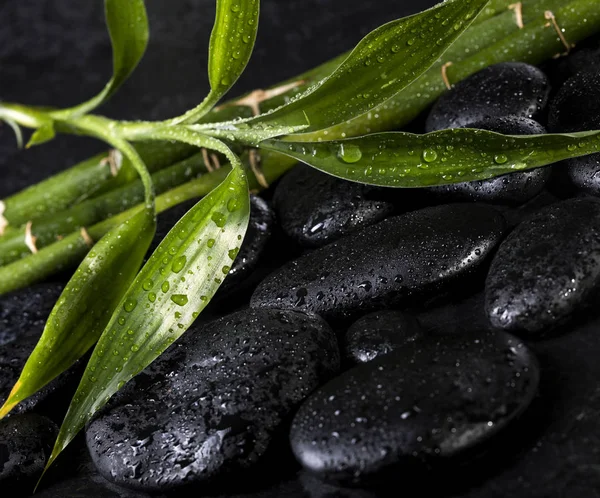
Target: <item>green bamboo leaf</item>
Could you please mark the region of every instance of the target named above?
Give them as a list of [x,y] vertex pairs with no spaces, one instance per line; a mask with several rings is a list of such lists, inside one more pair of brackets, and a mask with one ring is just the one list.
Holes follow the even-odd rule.
[[105,0],[105,18],[113,49],[113,75],[102,91],[90,100],[72,108],[50,113],[55,117],[63,119],[69,116],[86,114],[97,107],[110,98],[127,79],[137,66],[143,56],[146,49],[149,37],[149,29],[144,0]]
[[391,98],[425,72],[468,27],[489,0],[449,0],[424,12],[383,25],[365,37],[342,64],[329,76],[290,103],[269,114],[261,115],[247,123],[253,125],[301,126],[310,123],[305,131],[310,132],[329,127],[366,113]]
[[129,287],[138,271],[155,232],[155,216],[153,210],[140,209],[126,221],[109,232],[94,245],[67,285],[50,315],[41,338],[29,358],[16,384],[0,410],[0,418],[4,417],[17,404],[33,394],[70,367],[97,341],[109,320],[113,311]]
[[257,33],[260,7],[260,0],[217,0],[216,16],[209,47],[209,65],[208,69],[211,91],[204,101],[196,108],[191,110],[179,118],[174,119],[171,124],[186,123],[194,123],[204,116],[231,88],[244,71],[252,53]]
[[55,138],[56,134],[53,122],[49,122],[36,130],[31,136],[29,141],[26,146],[26,149],[36,145],[40,145],[49,141]]
[[375,134],[357,138],[326,142],[289,142],[274,140],[262,143],[261,147],[288,155],[336,177],[367,184],[392,187],[421,187],[487,179],[493,177],[548,165],[565,159],[600,152],[600,131],[560,134],[514,136],[473,129],[450,129],[423,135],[398,132]]
[[62,426],[48,465],[49,466],[83,426],[125,383],[151,363],[191,325],[213,296],[226,276],[241,244],[248,225],[250,208],[247,176],[241,168],[235,167],[219,186],[203,199],[182,218],[165,238],[139,274],[121,301],[96,346]]

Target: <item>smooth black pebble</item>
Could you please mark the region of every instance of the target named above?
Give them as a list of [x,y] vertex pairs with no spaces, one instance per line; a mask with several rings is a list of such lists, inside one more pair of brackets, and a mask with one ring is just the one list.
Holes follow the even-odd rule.
[[418,299],[421,304],[426,298],[434,298],[445,288],[456,282],[462,282],[479,267],[500,241],[505,229],[504,219],[494,208],[478,204],[451,204],[427,208],[391,218],[304,255],[273,273],[259,284],[251,299],[251,307],[296,309],[315,312],[328,319],[348,319],[368,312],[397,307]]
[[596,319],[571,329],[568,334],[538,342],[532,346],[541,366],[540,385],[540,398],[535,401],[537,407],[531,406],[535,416],[534,426],[522,431],[524,449],[516,456],[481,470],[478,476],[469,475],[469,492],[451,494],[457,498],[596,498],[600,489],[600,473],[597,466],[600,461],[600,400],[598,382],[600,375],[600,342],[599,338],[600,320]]
[[521,117],[535,119],[547,105],[550,89],[550,84],[545,74],[534,66],[519,62],[506,62],[490,66],[462,80],[440,98],[432,108],[426,122],[426,131],[430,132],[444,129],[464,127],[484,119],[503,117]]
[[[430,187],[424,190],[447,202],[454,201],[475,201],[516,205],[521,204],[533,198],[543,190],[551,176],[551,166],[526,171],[513,173],[485,180],[457,183],[449,185]],[[490,118],[470,123],[468,127],[511,135],[531,135],[547,133],[544,127],[535,121],[528,118],[510,116]]]
[[[595,70],[583,71],[566,81],[552,101],[549,107],[548,126],[551,132],[573,132],[600,129],[600,68],[596,66]],[[566,173],[571,182],[578,190],[600,197],[600,153],[584,156],[566,160]]]
[[143,490],[163,490],[223,479],[256,466],[274,444],[278,445],[286,420],[297,406],[316,388],[338,372],[340,359],[335,334],[319,316],[290,311],[247,309],[207,324],[193,327],[162,356],[115,395],[87,427],[86,436],[91,456],[102,475],[116,484]]
[[364,363],[403,347],[422,336],[422,330],[416,318],[404,312],[391,310],[371,313],[360,318],[349,327],[344,337],[342,351],[346,360],[351,363]]
[[[47,319],[62,291],[62,284],[41,284],[0,297],[0,405],[5,401],[19,377],[26,362],[41,336]],[[68,390],[77,379],[79,362],[46,385],[40,390],[17,405],[9,415],[33,411],[38,412],[53,418],[62,418],[68,405]]]
[[344,481],[369,482],[391,472],[400,473],[446,465],[453,460],[465,460],[488,440],[503,430],[528,407],[535,395],[539,379],[537,360],[520,340],[504,332],[489,332],[431,337],[417,342],[414,348],[401,349],[354,368],[337,377],[311,395],[298,411],[292,424],[290,439],[293,451],[300,463],[308,470],[328,479]]
[[0,485],[5,490],[10,490],[14,492],[16,488],[32,492],[35,484],[35,480],[39,478],[51,453],[58,430],[57,426],[48,418],[35,414],[23,414],[10,417],[0,421]]
[[391,215],[395,206],[385,199],[381,189],[337,178],[305,165],[299,165],[282,178],[275,191],[273,199],[273,205],[282,228],[285,233],[298,244],[305,247],[320,247],[360,228],[375,224]]
[[538,338],[548,330],[560,324],[580,309],[592,304],[600,289],[600,203],[593,198],[567,200],[550,206],[518,226],[500,246],[492,262],[487,278],[485,292],[486,311],[491,324],[497,328],[518,333],[530,338]]
[[25,289],[16,291],[0,297],[0,347],[13,341],[23,334],[34,331],[42,331],[46,321],[50,313],[63,290],[62,284],[53,283],[49,284],[38,284]]

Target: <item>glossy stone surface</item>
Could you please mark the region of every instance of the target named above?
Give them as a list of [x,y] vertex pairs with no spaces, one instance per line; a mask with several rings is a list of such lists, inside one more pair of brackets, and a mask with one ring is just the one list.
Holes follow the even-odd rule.
[[510,422],[527,408],[535,395],[539,379],[539,372],[536,359],[521,340],[503,332],[491,332],[431,337],[416,342],[412,348],[401,349],[354,368],[337,377],[311,395],[294,417],[290,437],[294,454],[306,469],[323,477],[343,481],[367,482],[385,474],[446,464],[481,446],[493,436],[507,429]]
[[329,319],[345,319],[372,311],[396,307],[413,300],[436,296],[442,289],[465,278],[477,269],[500,241],[505,229],[503,217],[491,207],[467,204],[453,204],[428,208],[388,219],[305,255],[275,271],[258,286],[251,299],[251,307],[286,308],[316,312]]
[[281,180],[274,194],[273,203],[280,223],[284,232],[299,245],[307,247],[320,247],[360,228],[375,224],[387,217],[393,212],[394,206],[380,194],[378,199],[378,192],[383,190],[336,178],[305,165],[298,165]]
[[414,341],[422,335],[422,330],[417,320],[412,316],[404,312],[388,310],[365,315],[355,322],[348,328],[343,341],[343,355],[348,362],[357,364],[367,362],[401,348]]
[[0,421],[0,485],[8,493],[10,489],[14,494],[18,489],[25,495],[29,494],[35,484],[35,480],[39,478],[51,453],[58,430],[57,426],[50,420],[45,417],[35,414],[24,414],[10,417]]
[[520,334],[530,338],[538,338],[588,305],[592,306],[600,288],[600,203],[591,198],[567,200],[548,207],[518,226],[500,246],[493,260],[486,282],[486,311],[492,325],[498,328]]
[[534,66],[518,62],[508,62],[490,66],[474,74],[458,83],[440,98],[433,107],[427,119],[426,126],[427,132],[450,128],[464,127],[484,119],[511,116],[535,119],[544,108],[547,102],[550,90],[550,84],[544,73]]
[[[565,82],[551,102],[548,117],[549,129],[553,132],[570,132],[600,129],[600,67],[580,72]],[[567,175],[571,182],[577,189],[593,195],[600,196],[600,154],[594,154],[566,160]]]
[[272,449],[273,441],[284,428],[286,420],[306,396],[339,370],[339,351],[334,334],[325,322],[317,316],[291,311],[248,309],[204,325],[193,327],[162,356],[118,393],[87,427],[86,436],[90,453],[101,474],[110,481],[128,487],[150,491],[177,489],[183,486],[220,480],[252,468]]

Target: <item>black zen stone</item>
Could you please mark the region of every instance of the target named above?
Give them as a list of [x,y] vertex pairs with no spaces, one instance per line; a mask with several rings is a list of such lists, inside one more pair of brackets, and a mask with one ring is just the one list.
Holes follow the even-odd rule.
[[368,314],[353,323],[346,332],[343,342],[343,356],[351,363],[364,363],[403,347],[408,343],[413,342],[422,335],[421,327],[414,317],[404,312],[388,310]]
[[0,297],[0,347],[15,340],[20,336],[32,332],[41,332],[49,315],[64,288],[61,284],[53,283],[51,284],[40,284],[21,290]]
[[392,203],[385,200],[381,194],[377,199],[377,192],[382,190],[337,178],[305,165],[298,165],[281,180],[274,193],[273,205],[282,228],[285,233],[298,244],[305,247],[320,247],[362,227],[374,224],[389,216],[393,211],[394,207]]
[[315,312],[328,319],[348,319],[365,313],[402,305],[412,300],[437,296],[441,290],[469,275],[483,262],[501,240],[505,228],[503,216],[494,209],[485,205],[465,204],[452,204],[432,207],[390,218],[302,256],[277,270],[260,283],[251,298],[251,307],[289,308]]
[[[241,247],[227,277],[220,288],[220,295],[226,294],[231,291],[249,276],[256,267],[271,235],[274,223],[274,213],[266,202],[257,196],[250,195],[251,209],[249,226]],[[150,255],[179,220],[183,216],[199,201],[193,200],[181,204],[162,213],[158,216],[157,231],[152,243],[148,254]]]
[[[0,375],[0,404],[4,402],[18,379],[27,360],[42,334],[46,321],[62,290],[62,284],[41,284],[0,297]],[[68,397],[62,396],[77,378],[78,368],[74,366],[56,378],[34,394],[17,405],[11,413],[38,412],[56,419],[61,418],[68,405]]]
[[0,421],[0,485],[5,490],[6,496],[16,496],[14,492],[18,489],[26,492],[24,496],[28,496],[34,487],[36,479],[40,477],[42,472],[51,453],[58,430],[57,426],[48,418],[35,414],[20,414]]
[[451,128],[465,127],[484,119],[513,116],[534,119],[539,115],[546,105],[550,90],[550,85],[544,73],[536,67],[520,62],[506,62],[490,66],[457,83],[453,88],[442,96],[433,107],[427,119],[426,126],[427,132]]
[[[449,185],[431,187],[426,190],[444,201],[476,201],[516,205],[521,204],[531,199],[541,192],[549,180],[551,173],[551,166],[527,171],[513,173],[486,180],[457,183]],[[496,117],[470,123],[468,127],[511,135],[530,135],[547,133],[545,129],[538,123],[528,118],[508,116],[510,117]]]
[[[566,81],[552,101],[549,107],[548,125],[551,132],[573,132],[600,129],[600,68],[596,67],[596,70],[582,71]],[[600,196],[600,153],[566,160],[567,174],[571,182],[576,188],[593,195]]]
[[490,322],[494,327],[536,338],[555,326],[560,324],[574,313],[590,304],[600,289],[600,203],[592,198],[566,200],[548,207],[518,226],[500,246],[493,260],[486,282],[486,309]]
[[310,396],[297,413],[292,424],[290,439],[294,453],[304,467],[324,478],[343,481],[370,482],[391,472],[406,472],[448,464],[454,460],[466,460],[480,449],[483,443],[502,431],[529,406],[536,392],[539,376],[537,360],[519,339],[503,332],[487,332],[431,337],[415,342],[413,347],[398,350],[352,369],[335,378]]
[[114,483],[136,489],[159,491],[223,479],[252,468],[263,458],[285,427],[285,422],[302,400],[316,388],[338,372],[340,359],[335,334],[319,316],[290,311],[247,309],[207,324],[193,327],[161,357],[114,396],[89,425],[86,434],[90,453],[101,474]]
[[600,321],[595,319],[570,330],[569,334],[536,343],[533,347],[541,367],[540,384],[540,399],[536,401],[535,426],[523,432],[524,449],[516,456],[486,469],[478,478],[479,484],[473,486],[469,492],[451,495],[459,498],[499,498],[503,497],[520,498],[591,498],[597,496],[600,489],[600,475],[596,466],[600,459],[600,397],[598,393],[598,380],[600,376],[600,342],[598,333]]

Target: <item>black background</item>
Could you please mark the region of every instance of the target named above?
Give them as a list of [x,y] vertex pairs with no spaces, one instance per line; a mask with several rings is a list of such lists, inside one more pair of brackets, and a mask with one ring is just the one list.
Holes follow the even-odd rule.
[[[90,98],[103,87],[111,73],[111,49],[103,18],[103,2],[99,0],[0,0],[0,100],[34,105],[70,106]],[[300,73],[351,48],[367,33],[381,24],[434,5],[435,0],[263,0],[259,32],[255,50],[247,70],[229,96],[271,85]],[[124,119],[160,119],[178,115],[200,102],[209,89],[207,75],[208,41],[214,18],[215,0],[146,0],[152,37],[146,55],[134,74],[113,99],[96,112],[112,117]],[[103,144],[77,137],[60,137],[53,142],[27,151],[18,151],[11,129],[4,124],[0,129],[0,199],[106,148]]]

